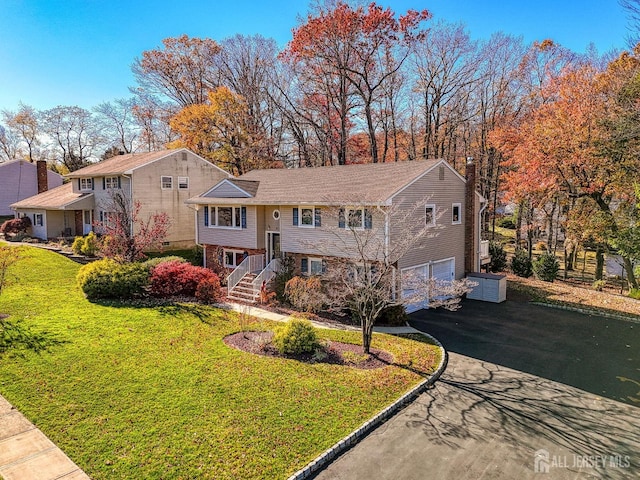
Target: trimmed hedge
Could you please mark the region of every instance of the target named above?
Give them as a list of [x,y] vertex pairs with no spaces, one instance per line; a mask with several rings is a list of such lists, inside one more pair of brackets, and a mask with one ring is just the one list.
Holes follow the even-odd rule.
[[87,264],[80,268],[76,278],[79,285],[89,300],[110,298],[119,299],[132,298],[141,295],[148,283],[148,271],[141,263],[119,263],[111,259],[103,259]]

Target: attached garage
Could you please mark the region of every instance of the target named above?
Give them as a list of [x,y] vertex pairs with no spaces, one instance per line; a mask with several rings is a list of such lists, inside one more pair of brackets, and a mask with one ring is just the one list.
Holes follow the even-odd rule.
[[[417,295],[416,284],[422,279],[432,278],[436,280],[449,282],[455,279],[455,258],[449,258],[420,265],[406,268],[402,270],[402,299],[409,299]],[[428,298],[420,298],[406,305],[407,312],[411,313],[421,309],[427,309],[429,304]]]

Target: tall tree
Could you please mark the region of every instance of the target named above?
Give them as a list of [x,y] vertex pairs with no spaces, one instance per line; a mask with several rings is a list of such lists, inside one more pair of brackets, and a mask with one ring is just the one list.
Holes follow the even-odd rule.
[[375,121],[374,106],[381,96],[386,84],[399,70],[409,54],[411,43],[420,36],[419,25],[431,15],[425,10],[418,12],[410,9],[405,15],[396,18],[394,12],[371,3],[366,7],[353,7],[342,1],[319,4],[316,15],[309,15],[304,23],[293,30],[293,38],[284,51],[284,56],[299,64],[312,75],[324,80],[324,84],[330,88],[321,93],[332,93],[326,99],[326,104],[333,106],[339,122],[339,134],[338,163],[346,163],[348,132],[351,98],[357,94],[364,119],[364,129],[368,136],[371,160],[378,163],[379,153],[377,136],[378,127]]
[[100,126],[103,135],[108,143],[112,146],[125,153],[132,153],[136,148],[139,135],[139,129],[136,123],[133,110],[136,101],[132,98],[117,99],[112,102],[103,102],[93,109],[97,116],[97,121]]
[[269,152],[264,149],[265,143],[260,136],[262,132],[255,132],[252,126],[252,121],[247,104],[244,98],[232,92],[227,87],[220,87],[208,95],[208,104],[192,105],[181,110],[171,121],[171,126],[181,137],[170,146],[184,146],[191,149],[203,157],[208,158],[221,167],[233,173],[240,175],[254,168],[271,166]]
[[206,103],[208,91],[214,89],[219,85],[215,60],[220,51],[220,46],[212,39],[192,38],[186,35],[163,39],[161,48],[144,51],[141,58],[137,58],[131,67],[140,89],[134,93],[140,92],[149,97],[154,97],[161,101],[167,98],[174,102],[181,108],[191,105]]
[[41,139],[42,131],[41,123],[38,112],[33,107],[20,103],[18,111],[3,110],[2,115],[3,119],[8,128],[10,136],[17,142],[19,146],[14,153],[14,155],[20,152],[28,161],[33,162],[42,158],[43,154],[41,150],[42,143]]
[[85,166],[94,158],[94,150],[104,143],[91,112],[76,106],[59,106],[43,112],[43,130],[54,142],[53,148],[56,162],[62,165],[67,171],[72,172]]

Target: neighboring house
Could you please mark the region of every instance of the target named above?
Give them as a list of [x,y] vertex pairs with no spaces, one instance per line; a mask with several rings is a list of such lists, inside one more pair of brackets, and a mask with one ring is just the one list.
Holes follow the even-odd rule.
[[30,197],[42,192],[62,185],[63,181],[62,176],[46,168],[46,162],[42,161],[32,163],[22,160],[16,160],[7,162],[0,163],[0,216],[5,216],[14,215],[11,204]]
[[[486,242],[480,242],[479,227],[480,204],[485,200],[474,192],[473,181],[467,192],[465,179],[443,160],[404,162],[293,169],[254,170],[237,178],[224,179],[201,195],[187,201],[197,207],[197,242],[205,247],[205,266],[218,262],[235,271],[229,276],[229,293],[232,298],[255,298],[263,280],[272,275],[272,260],[284,254],[295,257],[297,274],[309,275],[321,273],[325,262],[331,257],[354,257],[354,238],[348,224],[357,229],[376,231],[378,245],[387,245],[402,236],[399,218],[406,212],[415,211],[415,225],[433,224],[435,236],[421,238],[397,261],[396,269],[400,272],[412,272],[445,280],[460,279],[468,271],[478,271],[488,252]],[[466,233],[465,207],[472,202],[470,230]],[[250,277],[240,282],[245,273],[259,273],[264,270],[254,281]],[[464,196],[470,193],[476,201],[468,202]],[[331,250],[337,241],[344,247]],[[469,267],[465,268],[465,256],[469,256]]]
[[139,218],[145,220],[155,213],[167,212],[171,225],[165,243],[166,247],[177,248],[194,245],[194,227],[195,217],[193,207],[185,205],[185,200],[204,191],[213,184],[230,175],[211,163],[186,149],[178,149],[136,154],[119,155],[76,171],[66,176],[71,182],[60,187],[15,203],[11,206],[18,216],[29,215],[32,220],[32,234],[40,239],[80,236],[93,230],[96,221],[108,221],[111,190],[116,189],[126,194],[131,203],[140,202]]

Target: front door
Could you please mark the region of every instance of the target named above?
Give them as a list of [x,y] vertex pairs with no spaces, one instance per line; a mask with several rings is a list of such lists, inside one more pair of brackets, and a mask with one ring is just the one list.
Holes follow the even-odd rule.
[[83,213],[83,235],[87,235],[88,233],[92,231],[93,217],[93,211],[91,210],[84,210]]
[[274,232],[267,232],[267,264],[272,260],[279,257],[281,252],[280,245],[280,233]]

